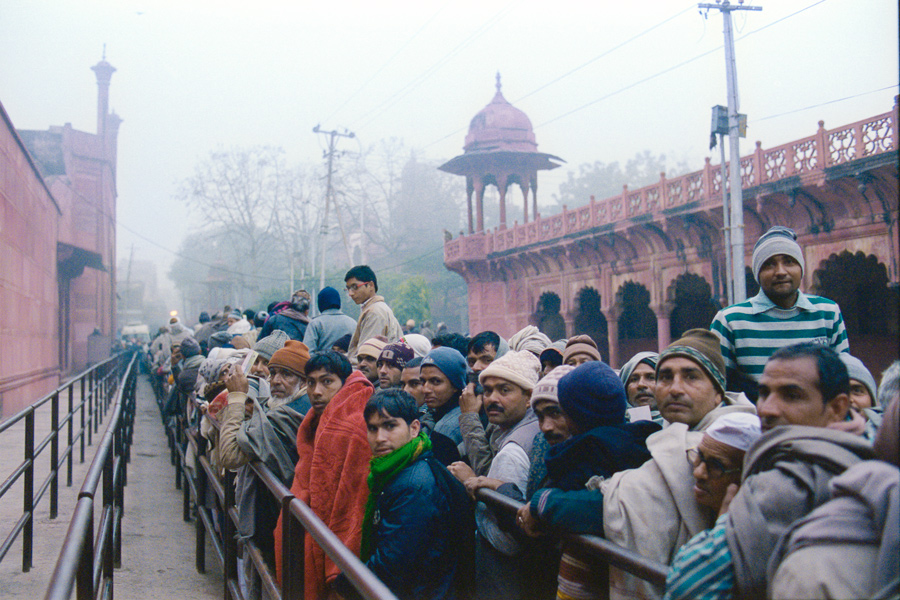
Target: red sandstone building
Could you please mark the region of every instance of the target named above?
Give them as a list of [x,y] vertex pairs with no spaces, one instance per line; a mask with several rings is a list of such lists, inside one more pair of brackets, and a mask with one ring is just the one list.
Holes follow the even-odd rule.
[[0,246],[0,415],[9,416],[55,388],[63,377],[84,369],[88,364],[108,356],[115,327],[115,286],[116,144],[120,119],[108,109],[108,89],[114,68],[104,60],[93,67],[98,83],[98,114],[97,133],[77,131],[70,125],[54,126],[45,131],[18,131],[0,104]]
[[[441,166],[443,170],[466,176],[469,208],[468,233],[445,242],[444,259],[447,268],[460,274],[468,282],[469,332],[493,330],[507,337],[531,322],[555,339],[586,332],[600,344],[604,360],[617,367],[637,351],[662,349],[689,327],[708,327],[725,296],[721,172],[707,160],[703,170],[668,180],[662,173],[659,183],[601,200],[586,197],[584,204],[547,218],[541,217],[536,204],[537,170],[557,167],[553,155],[539,154],[529,118],[502,98],[499,89],[493,100],[471,121],[464,154]],[[773,224],[791,226],[798,234],[807,267],[801,289],[837,300],[844,314],[852,351],[877,373],[898,356],[898,107],[896,103],[890,112],[828,130],[821,121],[813,135],[765,150],[758,141],[754,153],[741,159],[743,186],[746,259],[748,266],[755,240]],[[504,217],[507,191],[514,183],[523,186],[526,222],[509,227]],[[482,221],[484,187],[494,184],[500,192],[500,226],[486,231]],[[748,298],[759,290],[748,267]],[[533,221],[528,221],[528,189],[532,189]]]

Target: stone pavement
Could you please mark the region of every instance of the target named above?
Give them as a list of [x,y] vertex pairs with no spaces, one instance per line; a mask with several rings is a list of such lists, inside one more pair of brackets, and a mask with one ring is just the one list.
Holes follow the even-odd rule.
[[[119,599],[148,598],[159,600],[174,598],[202,599],[223,597],[221,568],[209,542],[207,549],[207,574],[196,572],[194,556],[195,537],[193,524],[184,522],[181,515],[182,494],[174,486],[174,467],[170,464],[168,447],[151,386],[145,375],[139,375],[137,389],[137,410],[134,440],[124,501],[122,567],[114,573],[114,593]],[[29,573],[21,573],[21,536],[0,564],[0,598],[43,598],[67,530],[77,494],[99,438],[95,436],[95,444],[87,452],[85,463],[79,466],[77,453],[72,488],[60,486],[59,517],[50,521],[48,497],[43,499],[35,515],[35,541],[34,566]],[[4,537],[21,514],[21,491],[15,496],[12,489],[0,504],[0,533]],[[22,459],[21,441],[0,439],[0,450],[6,458],[5,466]],[[2,473],[4,478],[11,467],[4,466]],[[100,519],[95,511],[95,523]]]

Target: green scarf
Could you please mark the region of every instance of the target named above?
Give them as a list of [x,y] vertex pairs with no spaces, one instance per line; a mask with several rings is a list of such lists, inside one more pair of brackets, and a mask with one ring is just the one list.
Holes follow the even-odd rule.
[[378,497],[391,480],[401,471],[408,466],[424,453],[430,450],[432,446],[431,440],[423,430],[409,442],[387,455],[372,458],[370,462],[370,472],[367,479],[370,490],[365,509],[365,514],[362,529],[361,551],[360,558],[364,562],[373,554],[372,539],[376,506]]

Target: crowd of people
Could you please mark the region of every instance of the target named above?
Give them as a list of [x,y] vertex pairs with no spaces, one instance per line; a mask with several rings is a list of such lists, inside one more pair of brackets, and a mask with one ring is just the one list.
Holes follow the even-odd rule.
[[[276,577],[301,568],[306,599],[358,598],[355,588],[307,534],[302,564],[282,564],[283,525],[279,506],[249,464],[259,461],[280,478],[399,599],[790,598],[896,598],[900,592],[900,450],[900,360],[882,374],[880,384],[850,349],[840,309],[833,301],[799,291],[805,267],[793,230],[774,226],[756,242],[751,263],[761,291],[751,299],[719,311],[708,329],[691,329],[660,352],[639,352],[617,370],[603,362],[596,342],[585,334],[553,341],[532,325],[506,339],[492,330],[463,335],[399,321],[378,291],[377,275],[366,265],[355,266],[345,274],[346,295],[362,309],[358,321],[341,312],[341,293],[327,286],[316,297],[317,316],[310,318],[311,295],[301,290],[262,313],[225,309],[190,329],[175,318],[151,346],[153,368],[169,419],[183,418],[209,440],[208,455],[217,469],[235,471],[240,547],[239,576],[244,598],[262,597],[261,579],[246,550],[252,540]],[[594,534],[669,568],[665,586],[602,563],[564,534]],[[520,502],[518,513],[499,510],[484,502],[484,488]]]

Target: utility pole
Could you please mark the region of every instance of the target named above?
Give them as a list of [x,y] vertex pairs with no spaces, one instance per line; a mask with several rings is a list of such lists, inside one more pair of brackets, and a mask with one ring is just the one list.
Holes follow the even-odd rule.
[[329,136],[329,143],[328,150],[324,155],[327,159],[327,173],[326,204],[320,232],[320,282],[319,291],[325,287],[325,245],[328,228],[328,214],[333,192],[332,185],[333,163],[335,152],[335,148],[336,138],[341,137],[354,138],[355,134],[345,129],[343,133],[335,130],[327,131],[321,130],[318,124],[313,129],[313,133],[321,133]]
[[724,25],[727,93],[728,99],[728,122],[730,149],[730,178],[731,210],[730,227],[733,291],[735,303],[743,302],[746,298],[742,187],[741,176],[739,141],[742,124],[740,119],[733,31],[731,13],[737,10],[762,11],[762,6],[743,6],[743,0],[738,0],[738,5],[733,5],[727,0],[713,4],[703,3],[697,5],[701,9],[715,9],[721,11]]

